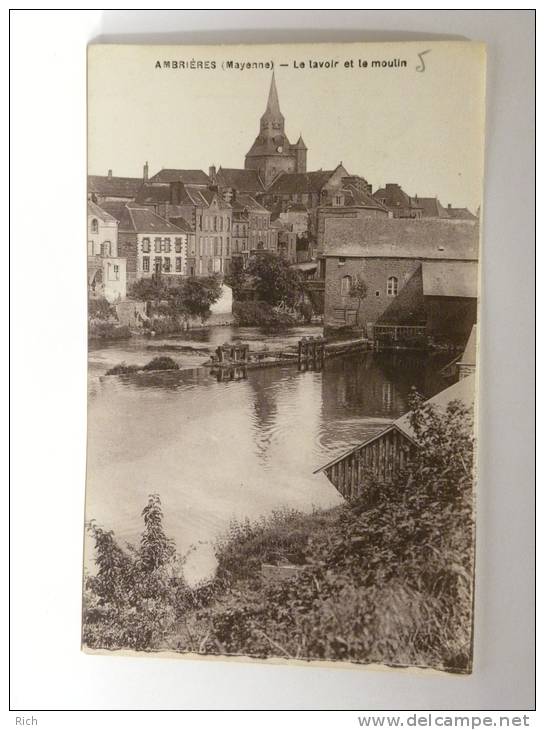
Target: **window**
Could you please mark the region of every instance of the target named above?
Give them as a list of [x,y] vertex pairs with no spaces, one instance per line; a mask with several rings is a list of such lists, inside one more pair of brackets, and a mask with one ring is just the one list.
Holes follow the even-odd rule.
[[143,256],[142,263],[143,271],[145,272],[149,272],[150,270],[150,257],[148,256]]
[[213,230],[216,231],[218,230],[218,217],[216,216],[214,216],[213,223]]
[[142,252],[145,253],[149,253],[151,249],[150,244],[150,238],[146,237],[142,239]]
[[170,253],[171,249],[171,239],[167,237],[163,239],[162,246],[162,251],[165,253]]
[[169,257],[164,257],[163,264],[163,271],[169,273],[171,270],[171,262]]
[[342,309],[338,308],[333,310],[334,318],[338,320],[345,321],[345,316],[346,312],[345,309]]
[[226,221],[227,223],[227,231],[230,231],[231,227],[231,221],[228,217]]
[[219,220],[219,230],[222,231],[223,231],[223,217],[220,217]]
[[111,281],[119,281],[120,276],[119,273],[119,265],[115,265],[108,264],[108,279]]
[[155,257],[154,264],[154,269],[155,273],[160,273],[161,271],[162,266],[161,265],[162,261],[161,257]]
[[104,241],[101,245],[101,254],[103,257],[107,257],[111,255],[111,245],[110,241]]
[[387,296],[397,296],[398,290],[398,280],[395,276],[390,276],[387,281]]
[[176,238],[175,239],[175,249],[176,253],[181,253],[182,249],[182,239],[178,237]]
[[216,238],[214,240],[214,255],[217,256],[221,255],[220,243],[220,239]]
[[200,215],[199,216],[199,229],[202,230],[203,224],[203,218],[202,214]]
[[226,256],[229,256],[230,254],[230,239],[231,238],[227,237],[226,242]]
[[177,273],[180,273],[182,269],[182,258],[179,256],[176,257],[175,265],[175,269]]
[[342,196],[338,195],[336,196],[335,197],[335,205],[338,206],[342,205]]
[[344,257],[339,257],[338,260],[338,264],[340,265],[344,265],[346,261],[346,258]]
[[98,220],[96,219],[92,219],[91,222],[91,232],[94,233],[98,233]]
[[343,296],[347,296],[349,295],[352,284],[352,280],[351,276],[347,275],[342,277],[341,282],[341,295]]
[[154,240],[154,249],[155,253],[160,253],[161,251],[161,238],[157,237]]

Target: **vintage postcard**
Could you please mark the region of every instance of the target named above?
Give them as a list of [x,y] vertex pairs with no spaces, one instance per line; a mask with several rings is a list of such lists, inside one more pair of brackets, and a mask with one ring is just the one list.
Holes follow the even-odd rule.
[[82,643],[86,651],[168,652],[172,654],[426,668],[461,673],[472,671],[475,513],[476,395],[486,50],[479,42],[423,42],[401,43],[216,46],[91,45],[88,50],[88,443]]

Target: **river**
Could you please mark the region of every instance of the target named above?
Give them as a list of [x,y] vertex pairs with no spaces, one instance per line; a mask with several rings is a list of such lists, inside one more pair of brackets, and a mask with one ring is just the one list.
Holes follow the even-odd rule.
[[[192,583],[210,574],[214,567],[213,543],[234,518],[256,520],[276,509],[291,508],[306,511],[338,505],[342,498],[323,474],[313,474],[314,470],[407,411],[407,397],[412,385],[428,397],[449,385],[438,373],[446,358],[423,353],[369,352],[328,360],[322,372],[298,372],[296,365],[249,371],[245,380],[219,382],[202,364],[217,344],[237,339],[250,343],[251,349],[274,348],[297,341],[301,336],[322,332],[314,327],[300,328],[281,335],[264,335],[253,328],[214,327],[166,339],[133,338],[122,342],[89,345],[88,466],[85,517],[113,531],[121,541],[135,542],[142,528],[141,512],[150,493],[161,494],[167,534],[175,538],[180,553],[190,552],[185,570]],[[179,362],[181,371],[105,377],[106,369],[120,362],[144,364],[158,354],[167,354]],[[86,566],[92,566],[92,550],[86,549]]]

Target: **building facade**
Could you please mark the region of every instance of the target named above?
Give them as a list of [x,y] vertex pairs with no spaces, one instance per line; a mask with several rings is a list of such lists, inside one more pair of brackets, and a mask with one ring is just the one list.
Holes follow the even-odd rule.
[[[478,254],[478,230],[472,226],[455,226],[447,221],[414,221],[376,218],[360,220],[330,219],[326,221],[325,246],[325,327],[333,330],[346,327],[364,329],[369,337],[374,337],[374,327],[404,326],[425,328],[427,333],[436,337],[465,341],[476,319]],[[362,281],[366,290],[363,297],[355,297],[353,285]]]
[[187,275],[187,249],[189,232],[161,217],[148,207],[139,206],[135,203],[129,203],[121,206],[108,204],[108,210],[118,221],[118,252],[127,260],[127,278],[129,282],[137,279],[150,277],[154,274],[160,274],[168,281],[175,282],[178,278]]
[[115,302],[126,298],[126,259],[118,257],[118,223],[115,218],[92,201],[87,202],[88,244],[88,289],[90,297],[99,298],[105,297],[109,302]]

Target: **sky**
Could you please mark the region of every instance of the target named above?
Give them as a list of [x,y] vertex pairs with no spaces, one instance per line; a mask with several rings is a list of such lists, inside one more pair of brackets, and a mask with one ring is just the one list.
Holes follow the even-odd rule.
[[[96,45],[89,47],[88,82],[88,167],[89,173],[140,177],[145,160],[149,162],[150,176],[164,167],[208,170],[210,165],[244,168],[244,157],[259,132],[259,118],[265,109],[272,72],[270,68],[231,69],[226,62],[272,64],[287,136],[294,143],[301,132],[308,149],[307,170],[335,168],[341,161],[350,174],[362,175],[376,189],[388,182],[398,182],[408,194],[423,197],[438,196],[442,203],[476,210],[481,201],[483,162],[485,55],[483,44],[463,42],[222,46],[172,46]],[[406,61],[406,66],[372,68],[372,61]],[[191,68],[191,61],[215,63],[216,69]],[[186,68],[164,68],[163,61],[185,61]],[[311,67],[311,61],[331,66]],[[426,69],[418,72],[422,58]]]

